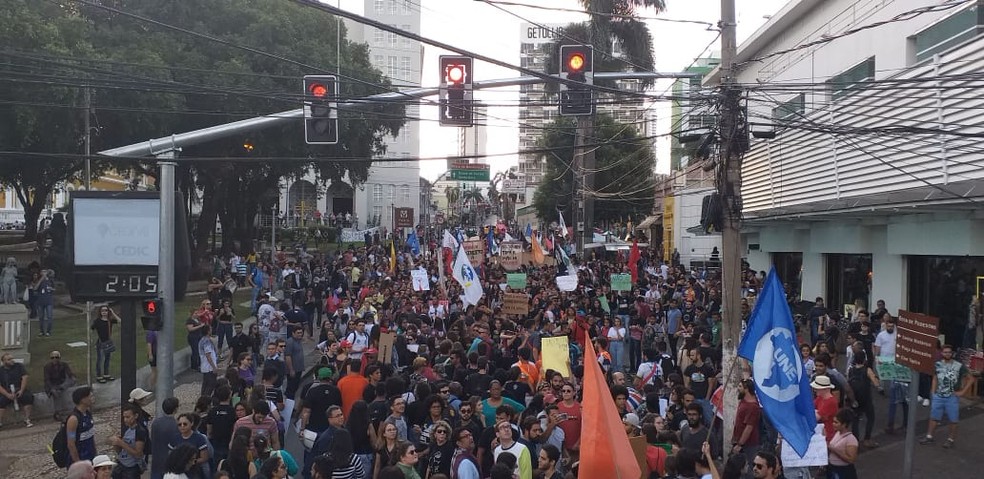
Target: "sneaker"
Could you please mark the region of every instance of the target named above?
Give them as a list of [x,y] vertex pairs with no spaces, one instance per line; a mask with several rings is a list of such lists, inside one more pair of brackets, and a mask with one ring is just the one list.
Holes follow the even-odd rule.
[[921,396],[917,396],[917,402],[922,402],[924,398]]
[[955,443],[954,439],[950,438],[949,438],[943,443],[942,447],[948,449],[953,447]]
[[105,377],[98,377],[97,380],[97,382],[103,384],[101,383],[106,383],[106,381]]
[[924,438],[919,440],[919,444],[923,445],[927,445],[934,444],[935,442],[934,438],[929,436],[925,436]]
[[24,423],[26,428],[31,428],[35,425],[28,419],[25,419]]
[[923,399],[922,402],[922,406],[927,407],[931,406],[930,405],[930,400],[928,399]]
[[107,375],[103,378],[107,381],[114,381],[116,378],[112,376],[108,375]]

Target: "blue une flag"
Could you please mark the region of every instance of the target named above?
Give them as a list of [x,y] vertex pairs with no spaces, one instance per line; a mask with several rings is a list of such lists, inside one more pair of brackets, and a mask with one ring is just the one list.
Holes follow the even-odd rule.
[[816,425],[810,382],[800,356],[793,320],[785,297],[785,293],[774,267],[766,279],[764,287],[756,303],[738,350],[738,355],[750,361],[758,398],[766,415],[783,437],[801,457],[806,453]]

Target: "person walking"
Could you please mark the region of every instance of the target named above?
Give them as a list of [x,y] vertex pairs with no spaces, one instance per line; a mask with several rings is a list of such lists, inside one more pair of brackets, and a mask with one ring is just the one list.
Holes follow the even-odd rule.
[[832,479],[857,479],[858,475],[854,464],[858,456],[859,445],[857,437],[852,433],[852,427],[855,417],[850,409],[845,408],[838,411],[833,418],[835,433],[828,443],[828,477]]
[[948,344],[942,347],[942,359],[936,362],[930,390],[931,394],[930,418],[926,436],[920,440],[920,444],[929,445],[935,442],[933,434],[939,421],[946,415],[950,423],[948,439],[943,443],[943,448],[952,448],[955,443],[959,418],[959,398],[965,395],[969,390],[972,383],[967,367],[962,363],[954,359],[954,347]]
[[212,339],[211,332],[211,327],[209,323],[204,323],[201,330],[202,336],[199,341],[197,349],[199,357],[200,369],[202,376],[201,392],[200,396],[211,397],[215,389],[217,382],[217,376],[216,371],[217,367],[218,357],[215,344]]

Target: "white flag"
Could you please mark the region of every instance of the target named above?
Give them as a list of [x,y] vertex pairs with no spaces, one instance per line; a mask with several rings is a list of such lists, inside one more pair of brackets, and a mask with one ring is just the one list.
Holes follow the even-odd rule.
[[451,248],[453,252],[459,246],[457,240],[450,234],[448,230],[444,230],[443,240],[442,243],[442,247],[447,248]]
[[464,291],[463,299],[466,304],[470,304],[477,305],[483,294],[483,290],[477,273],[471,265],[463,248],[458,248],[457,254],[454,261],[452,271],[454,279],[461,285]]
[[567,228],[562,211],[558,209],[559,221],[559,229],[561,230],[561,234],[563,238],[566,238],[567,234]]

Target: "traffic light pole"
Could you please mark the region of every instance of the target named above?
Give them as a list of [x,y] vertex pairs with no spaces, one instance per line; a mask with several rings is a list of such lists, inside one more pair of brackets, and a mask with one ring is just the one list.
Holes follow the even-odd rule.
[[137,313],[137,300],[129,299],[122,302],[122,310],[120,330],[120,342],[121,364],[120,383],[121,387],[120,394],[121,405],[128,401],[130,392],[137,387],[136,381],[137,367],[136,351],[137,331],[139,324]]
[[157,417],[162,417],[162,402],[173,395],[174,375],[174,357],[175,291],[174,251],[175,239],[174,234],[176,199],[175,169],[177,165],[174,160],[178,151],[172,150],[156,154],[160,171],[160,219],[161,223],[160,234],[158,278],[159,284],[159,294],[162,304],[161,318],[162,326],[157,336],[157,362],[158,374],[155,389]]

